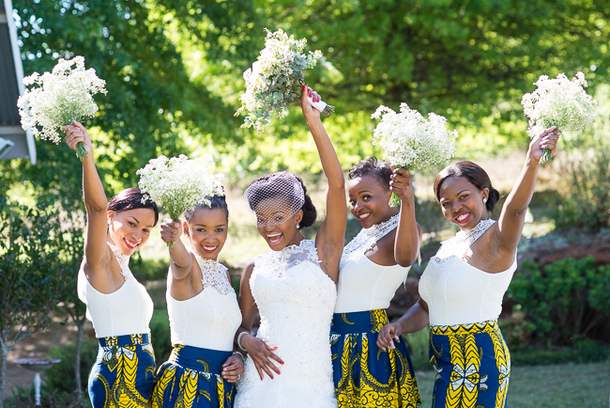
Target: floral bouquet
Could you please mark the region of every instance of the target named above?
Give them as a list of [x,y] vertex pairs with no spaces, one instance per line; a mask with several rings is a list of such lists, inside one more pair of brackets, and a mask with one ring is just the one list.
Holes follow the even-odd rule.
[[[395,166],[406,168],[410,170],[425,170],[446,164],[453,156],[456,150],[455,143],[458,134],[456,130],[447,130],[445,117],[430,112],[427,120],[416,110],[410,109],[406,103],[400,103],[400,114],[385,106],[379,106],[371,118],[380,120],[374,131],[372,144],[381,146],[383,153],[383,159],[388,161]],[[399,197],[393,193],[389,204],[396,207],[399,203]]]
[[[210,155],[206,154],[203,159],[192,160],[183,155],[169,159],[163,155],[155,159],[151,159],[147,165],[136,172],[140,177],[138,185],[142,192],[149,196],[143,200],[149,199],[162,206],[169,213],[171,220],[178,220],[181,214],[185,211],[201,204],[209,205],[209,197],[213,195],[223,195],[223,188],[220,181],[224,176],[220,174],[211,174],[215,167],[214,161]],[[172,247],[172,242],[167,244]]]
[[[64,126],[71,125],[73,120],[80,121],[84,118],[93,117],[98,108],[93,99],[93,95],[100,93],[106,94],[105,81],[97,77],[94,68],[86,70],[84,57],[77,56],[70,60],[61,59],[50,73],[46,71],[42,76],[36,72],[22,80],[26,86],[34,86],[25,91],[24,95],[20,96],[17,103],[21,117],[22,126],[25,131],[30,130],[35,137],[39,137],[44,140],[49,140],[57,144],[62,140],[58,131],[62,130]],[[77,145],[76,155],[80,159],[87,156],[87,152],[82,142]]]
[[[571,81],[562,72],[554,80],[545,75],[540,76],[538,81],[534,83],[538,88],[533,92],[524,95],[521,102],[524,109],[524,113],[529,119],[529,126],[528,133],[531,138],[535,137],[545,129],[553,126],[563,131],[578,133],[582,133],[586,127],[594,122],[595,116],[595,107],[596,102],[584,89],[587,85],[584,74],[579,71]],[[549,148],[545,150],[540,162],[547,163],[552,160]]]
[[[266,29],[267,35],[265,47],[251,67],[246,70],[243,75],[246,85],[246,91],[241,97],[242,106],[235,112],[236,116],[244,111],[248,112],[242,127],[248,128],[253,126],[259,131],[264,131],[269,124],[272,113],[279,118],[285,117],[288,112],[286,107],[300,97],[304,84],[304,74],[307,69],[313,68],[322,56],[320,51],[311,52],[307,54],[303,53],[307,39],[295,40],[293,35],[289,36],[281,29],[273,33]],[[335,108],[321,101],[317,104],[311,103],[315,108],[329,116]]]

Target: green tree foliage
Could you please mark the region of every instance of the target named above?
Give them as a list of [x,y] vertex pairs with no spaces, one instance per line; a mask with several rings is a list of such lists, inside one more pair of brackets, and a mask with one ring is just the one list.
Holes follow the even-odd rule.
[[4,395],[6,360],[9,351],[20,341],[35,331],[43,329],[49,320],[48,313],[54,308],[61,298],[59,270],[61,266],[60,248],[62,247],[63,236],[59,231],[56,215],[52,210],[13,205],[3,196],[0,200],[0,305],[0,390],[0,406],[1,408]]
[[525,318],[533,324],[535,330],[532,334],[538,342],[549,345],[571,345],[586,337],[595,326],[610,316],[610,303],[607,296],[610,285],[610,266],[596,266],[594,257],[589,256],[581,259],[567,258],[547,265],[542,268],[537,264],[528,260],[524,261],[519,272],[514,278],[509,289],[509,295],[521,308],[525,314]]

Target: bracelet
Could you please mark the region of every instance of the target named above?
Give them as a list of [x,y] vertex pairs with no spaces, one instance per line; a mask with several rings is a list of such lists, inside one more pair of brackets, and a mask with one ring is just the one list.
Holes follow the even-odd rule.
[[234,350],[236,351],[233,351],[233,355],[239,355],[241,358],[243,363],[244,361],[245,363],[246,358],[244,354],[238,350]]
[[236,342],[239,349],[245,352],[246,352],[245,348],[242,346],[241,341],[242,336],[246,334],[251,334],[247,331],[243,331],[237,336],[237,340]]

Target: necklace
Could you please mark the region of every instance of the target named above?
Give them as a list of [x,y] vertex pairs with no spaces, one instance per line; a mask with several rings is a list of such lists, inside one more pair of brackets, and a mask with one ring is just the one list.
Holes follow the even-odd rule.
[[217,259],[206,259],[202,257],[194,251],[192,252],[196,259],[200,268],[202,275],[202,282],[204,289],[208,287],[213,287],[218,292],[223,295],[226,295],[234,291],[227,278],[226,273],[228,268],[220,263]]
[[353,255],[365,253],[372,249],[373,247],[378,241],[389,233],[397,228],[399,219],[399,214],[394,214],[389,220],[375,224],[369,228],[364,228],[357,234],[355,238],[346,245],[343,251],[340,267],[343,267],[344,263]]

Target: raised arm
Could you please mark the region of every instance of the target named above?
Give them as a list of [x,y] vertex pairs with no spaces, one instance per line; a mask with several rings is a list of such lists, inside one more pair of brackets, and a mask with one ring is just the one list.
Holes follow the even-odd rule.
[[395,261],[400,265],[404,267],[410,266],[416,262],[418,258],[422,235],[421,227],[417,224],[415,216],[415,206],[411,175],[406,169],[400,168],[393,168],[392,180],[390,182],[390,190],[401,198],[401,205],[399,215],[399,219],[394,246],[394,253]]
[[173,297],[179,300],[187,299],[195,295],[189,291],[192,287],[188,278],[191,274],[193,261],[193,257],[187,249],[180,238],[182,234],[182,227],[181,222],[177,220],[165,219],[161,225],[161,237],[163,241],[167,243],[171,242],[173,245],[169,247],[171,280],[170,291]]
[[328,182],[328,188],[326,198],[326,217],[316,236],[316,245],[321,262],[321,268],[337,283],[339,271],[339,264],[343,248],[347,213],[344,176],[336,152],[320,119],[320,112],[311,106],[307,100],[308,92],[316,103],[321,98],[309,88],[303,88],[300,104],[318,151],[324,173]]
[[92,285],[97,288],[104,284],[107,271],[107,264],[110,258],[107,242],[107,221],[108,201],[95,165],[91,138],[85,128],[79,123],[74,120],[73,125],[65,127],[66,137],[66,142],[71,149],[76,151],[76,147],[79,142],[83,143],[88,154],[82,160],[83,186],[83,195],[86,209],[87,219],[85,245],[85,272]]
[[531,140],[527,154],[525,164],[518,180],[506,200],[498,221],[498,227],[495,238],[500,248],[506,252],[514,254],[522,233],[527,208],[532,198],[539,168],[539,162],[543,154],[544,149],[550,149],[553,157],[556,153],[558,140],[560,132],[555,130],[554,126],[543,131],[542,133]]

